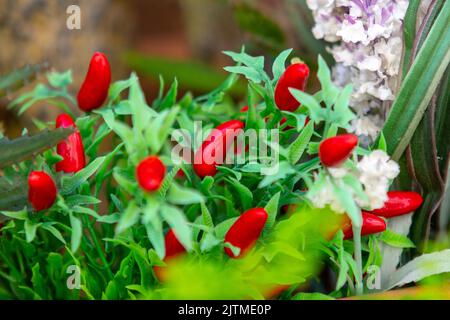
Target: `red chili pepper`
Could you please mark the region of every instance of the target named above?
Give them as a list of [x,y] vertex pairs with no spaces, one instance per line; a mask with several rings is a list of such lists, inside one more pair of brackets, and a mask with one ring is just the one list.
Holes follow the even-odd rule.
[[166,168],[162,161],[156,156],[151,156],[141,161],[136,170],[136,174],[138,182],[142,189],[146,191],[151,192],[155,191],[159,189],[164,179],[166,171]]
[[[386,222],[381,218],[375,215],[366,212],[362,212],[363,226],[362,224],[361,235],[363,236],[382,232],[386,230]],[[350,219],[346,219],[343,229],[344,235],[344,239],[349,239],[353,238],[353,234],[352,225]]]
[[186,176],[185,172],[181,169],[180,168],[177,172],[176,177],[180,178],[184,178]]
[[234,142],[237,131],[244,129],[245,125],[244,122],[237,120],[231,120],[220,125],[215,129],[212,132],[204,142],[201,147],[196,153],[194,157],[194,164],[193,166],[194,170],[199,177],[203,178],[207,176],[215,176],[217,172],[216,165],[224,162],[228,150]]
[[297,89],[303,91],[305,90],[310,71],[308,66],[303,63],[294,63],[288,67],[284,73],[280,78],[275,89],[275,101],[278,108],[282,110],[293,112],[299,108],[301,104],[293,97],[289,90],[289,88]]
[[76,131],[68,137],[65,141],[61,142],[57,145],[57,154],[61,156],[64,159],[56,164],[56,171],[58,172],[62,171],[68,173],[75,173],[81,170],[85,167],[86,163],[85,154],[82,139],[80,134],[73,120],[68,114],[62,114],[57,117],[56,122],[56,128],[68,128],[73,127]]
[[247,105],[245,105],[245,106],[241,108],[240,112],[243,113],[247,112],[249,110],[249,106]]
[[351,154],[353,150],[358,144],[358,137],[352,134],[343,134],[325,140],[320,144],[319,149],[319,156],[323,165],[329,167],[336,166],[340,164],[346,160]]
[[256,243],[263,229],[268,217],[267,212],[262,208],[255,208],[247,211],[240,216],[227,232],[224,239],[225,243],[229,243],[241,250],[239,255],[235,256],[230,248],[225,247],[226,254],[232,258],[236,258],[240,257]]
[[[170,229],[165,238],[165,248],[166,252],[164,260],[166,264],[171,260],[186,252],[185,248],[182,245],[177,238],[173,230],[174,229]],[[156,266],[152,269],[154,269],[155,274],[160,281],[164,281],[166,277],[165,276],[164,268],[162,267]]]
[[370,213],[387,218],[390,218],[414,212],[418,208],[422,205],[423,199],[420,194],[414,192],[402,191],[393,191],[388,193],[388,200],[384,204],[382,208],[370,211]]
[[107,97],[109,88],[111,81],[111,69],[107,57],[103,54],[97,51],[93,56],[85,79],[81,87],[77,97],[79,108],[85,112],[89,112],[102,106]]
[[173,230],[174,229],[170,229],[165,238],[165,248],[166,252],[165,259],[173,258],[181,254],[186,252],[186,250],[177,238]]
[[40,211],[48,209],[54,204],[56,198],[57,192],[56,184],[53,180],[47,173],[38,171],[34,171],[29,174],[28,180],[28,200],[32,206],[36,211]]

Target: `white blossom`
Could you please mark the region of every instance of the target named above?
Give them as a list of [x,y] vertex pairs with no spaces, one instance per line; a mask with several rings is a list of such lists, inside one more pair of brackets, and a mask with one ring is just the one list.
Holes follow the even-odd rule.
[[[335,213],[345,213],[345,210],[342,206],[338,199],[336,198],[334,190],[333,185],[329,176],[325,175],[317,176],[316,174],[314,186],[308,193],[307,196],[313,205],[318,208],[324,208],[328,205]],[[339,184],[339,181],[336,182]]]
[[359,205],[363,207],[367,207],[371,210],[377,209],[382,207],[386,201],[390,183],[395,178],[396,178],[400,171],[399,166],[395,161],[391,160],[385,152],[381,150],[375,150],[370,155],[364,156],[360,162],[358,162],[357,167],[359,174],[359,180],[364,187],[364,190],[369,199],[368,203],[359,200]]
[[356,134],[360,136],[368,137],[373,140],[378,136],[382,122],[381,117],[377,115],[372,116],[362,116],[353,120],[351,124],[350,130]]
[[[372,121],[371,116],[376,115],[382,120],[385,114],[385,106],[395,99],[400,68],[402,48],[402,24],[408,5],[408,0],[307,0],[307,4],[312,11],[315,21],[313,32],[315,37],[330,42],[341,42],[327,49],[335,59],[337,63],[333,70],[333,77],[336,84],[342,88],[351,82],[355,88],[349,103],[359,118],[352,125],[350,129],[357,134],[373,139],[379,131],[384,121]],[[422,15],[428,6],[424,4],[421,8]]]
[[[387,193],[392,180],[396,178],[400,171],[397,163],[389,158],[385,152],[380,150],[376,150],[365,156],[355,166],[349,165],[342,165],[335,167],[328,168],[314,176],[314,184],[307,193],[307,197],[315,207],[322,208],[329,206],[333,211],[344,214],[345,210],[343,205],[336,196],[335,188],[342,190],[347,194],[351,196],[360,208],[367,210],[372,210],[381,208],[388,199]],[[355,181],[357,181],[357,185],[355,187]]]

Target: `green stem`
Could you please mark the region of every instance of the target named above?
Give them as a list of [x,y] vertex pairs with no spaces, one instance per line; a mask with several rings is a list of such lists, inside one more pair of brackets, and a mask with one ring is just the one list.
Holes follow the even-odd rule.
[[107,262],[106,257],[101,247],[100,242],[99,242],[95,231],[91,222],[87,216],[83,214],[83,218],[93,241],[99,255],[100,260],[101,260],[104,267],[107,270],[109,278],[113,280],[114,276],[111,270],[109,263]]
[[361,227],[356,227],[354,226],[352,227],[353,231],[353,237],[354,243],[355,257],[357,270],[357,274],[355,275],[356,281],[356,294],[358,295],[362,295],[363,293],[362,271],[362,264],[361,243]]

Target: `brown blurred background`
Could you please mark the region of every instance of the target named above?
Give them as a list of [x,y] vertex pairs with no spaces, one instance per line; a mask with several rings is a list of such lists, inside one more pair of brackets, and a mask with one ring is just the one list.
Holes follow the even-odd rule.
[[[287,47],[293,47],[302,51],[301,33],[294,31],[296,24],[291,21],[293,0],[257,0],[253,1],[223,0],[33,0],[0,0],[0,75],[28,64],[48,62],[50,68],[60,71],[72,69],[74,81],[71,91],[76,92],[85,75],[90,58],[95,51],[101,51],[107,54],[111,62],[114,81],[128,76],[131,70],[136,70],[142,79],[144,88],[149,99],[154,97],[158,89],[158,74],[163,74],[167,85],[176,77],[180,80],[181,89],[204,93],[224,77],[222,68],[231,62],[221,53],[224,49],[238,51],[244,43],[251,53],[274,54]],[[18,127],[15,111],[7,111],[6,106],[15,95],[0,100],[0,118],[8,131]],[[67,30],[67,7],[74,4],[81,8],[81,30]],[[36,117],[43,120],[52,119],[59,109],[35,106],[28,111],[21,121]],[[202,70],[201,75],[193,74],[193,70]],[[263,18],[271,22],[258,23]],[[176,65],[182,61],[182,66]],[[201,83],[199,79],[207,80]]]

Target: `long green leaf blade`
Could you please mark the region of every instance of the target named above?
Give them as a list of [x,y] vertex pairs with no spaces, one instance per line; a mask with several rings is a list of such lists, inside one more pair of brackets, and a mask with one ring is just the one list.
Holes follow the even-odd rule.
[[398,160],[406,148],[410,141],[447,67],[450,60],[450,2],[446,2],[422,47],[418,54],[416,59],[404,81],[383,129],[383,134],[387,138],[388,152],[394,160]]

